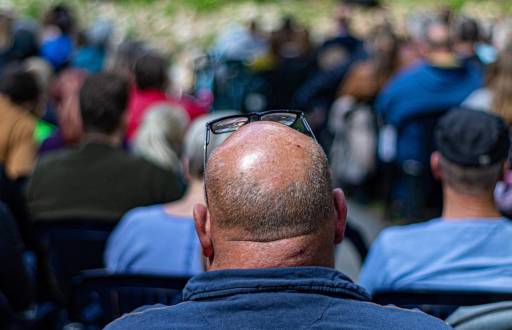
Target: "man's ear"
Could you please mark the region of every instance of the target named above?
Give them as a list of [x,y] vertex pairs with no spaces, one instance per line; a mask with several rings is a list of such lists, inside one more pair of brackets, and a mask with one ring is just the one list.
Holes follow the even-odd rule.
[[344,237],[345,231],[346,222],[347,214],[347,207],[345,197],[343,191],[339,188],[334,189],[332,194],[334,203],[335,211],[335,216],[336,218],[334,243],[337,244],[341,243]]
[[202,253],[209,261],[211,265],[213,259],[214,253],[213,247],[210,230],[210,218],[208,210],[206,206],[198,203],[194,205],[193,210],[193,216],[195,223],[195,227],[200,243],[202,247]]
[[435,179],[440,180],[442,179],[442,171],[440,165],[440,154],[438,151],[434,151],[431,155],[430,163],[431,165],[432,174]]

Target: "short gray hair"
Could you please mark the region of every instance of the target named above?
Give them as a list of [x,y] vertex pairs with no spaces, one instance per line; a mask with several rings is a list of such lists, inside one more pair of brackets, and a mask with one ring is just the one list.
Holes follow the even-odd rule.
[[189,122],[187,113],[180,107],[174,106],[164,103],[160,103],[150,107],[145,115],[142,123],[139,127],[133,145],[133,152],[138,155],[159,166],[166,169],[170,169],[177,173],[181,173],[181,164],[179,156],[181,153],[182,140]]
[[[184,149],[183,156],[188,162],[188,171],[191,176],[202,179],[204,175],[204,147],[206,131],[206,124],[210,121],[226,116],[238,114],[236,111],[221,111],[204,115],[196,119],[190,126],[184,138]],[[211,139],[211,142],[209,146],[209,150],[213,150],[223,142],[228,135],[226,135],[216,139]]]

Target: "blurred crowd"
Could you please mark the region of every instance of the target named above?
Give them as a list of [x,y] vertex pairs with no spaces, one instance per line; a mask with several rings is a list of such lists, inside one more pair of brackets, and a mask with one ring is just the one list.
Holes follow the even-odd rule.
[[[132,272],[189,276],[204,272],[204,262],[192,217],[193,205],[204,202],[204,161],[205,123],[223,116],[279,109],[303,110],[316,138],[329,158],[333,181],[351,198],[360,202],[380,201],[386,211],[386,218],[413,222],[439,216],[443,206],[441,185],[431,167],[431,153],[437,149],[434,130],[440,118],[448,112],[469,109],[494,113],[512,126],[512,19],[504,17],[490,21],[445,10],[410,16],[400,32],[383,9],[373,2],[340,1],[332,17],[336,33],[319,43],[313,42],[309,30],[294,17],[285,17],[278,28],[268,32],[255,20],[246,26],[230,25],[193,63],[193,83],[188,90],[177,91],[170,55],[142,40],[126,39],[115,45],[112,36],[116,27],[102,19],[80,27],[75,13],[64,4],[50,7],[39,22],[4,11],[0,12],[0,182],[1,244],[8,243],[0,253],[4,267],[0,272],[0,290],[14,311],[26,311],[34,302],[49,301],[62,304],[65,296],[48,263],[48,254],[35,226],[70,221],[98,223],[114,229],[105,249],[105,267],[111,272]],[[508,172],[493,191],[498,208],[505,214],[512,214],[512,176]],[[362,4],[379,18],[364,36],[352,30],[353,9]]]

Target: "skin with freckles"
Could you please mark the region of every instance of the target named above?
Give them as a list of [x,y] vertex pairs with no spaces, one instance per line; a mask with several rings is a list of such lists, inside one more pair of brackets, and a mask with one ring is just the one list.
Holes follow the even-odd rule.
[[320,146],[310,137],[284,125],[272,122],[260,121],[243,126],[212,152],[207,165],[205,180],[209,206],[197,204],[194,209],[194,218],[203,253],[208,260],[208,269],[285,267],[309,265],[333,267],[335,245],[341,242],[345,228],[346,208],[343,192],[339,189],[332,189],[327,159]]

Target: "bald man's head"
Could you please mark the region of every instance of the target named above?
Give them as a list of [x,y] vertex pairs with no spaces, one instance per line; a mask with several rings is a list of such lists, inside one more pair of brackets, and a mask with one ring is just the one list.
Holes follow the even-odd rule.
[[312,138],[281,124],[262,121],[243,126],[212,153],[209,159],[206,174],[206,187],[213,227],[226,230],[233,240],[244,240],[264,242],[279,240],[317,232],[327,223],[333,219],[334,208],[330,175],[326,156],[318,144]]

